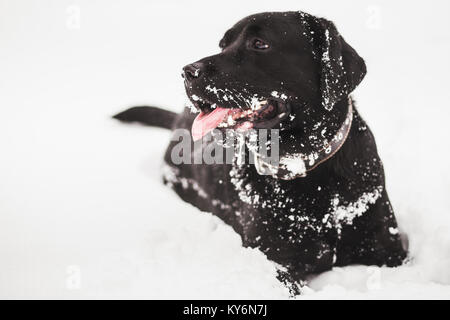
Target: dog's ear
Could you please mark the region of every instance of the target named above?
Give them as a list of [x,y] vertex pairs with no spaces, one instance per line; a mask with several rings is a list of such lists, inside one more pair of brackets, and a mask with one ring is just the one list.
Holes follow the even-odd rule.
[[317,18],[307,14],[301,13],[302,23],[307,29],[311,35],[316,58],[320,60],[321,72],[321,78],[320,83],[322,98],[322,104],[325,109],[330,111],[336,103],[345,98],[360,84],[366,73],[366,66],[364,61],[357,53],[343,38],[339,33],[333,23],[323,18]]

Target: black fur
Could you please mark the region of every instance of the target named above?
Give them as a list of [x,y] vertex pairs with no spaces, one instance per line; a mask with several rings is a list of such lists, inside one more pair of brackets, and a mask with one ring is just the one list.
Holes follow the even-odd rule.
[[[340,150],[331,158],[301,178],[286,180],[271,176],[260,175],[252,164],[237,165],[173,164],[171,157],[172,148],[179,142],[173,140],[164,156],[169,169],[164,179],[183,199],[204,211],[211,212],[233,227],[242,237],[243,245],[259,249],[285,269],[279,276],[283,282],[303,279],[309,274],[322,272],[337,266],[356,264],[398,266],[407,257],[398,233],[396,220],[386,190],[382,163],[378,155],[374,138],[366,123],[354,108],[352,126],[347,139]],[[347,97],[363,79],[366,72],[365,62],[342,37],[330,21],[300,12],[264,13],[247,17],[228,30],[220,43],[222,52],[185,67],[185,84],[188,95],[197,107],[205,111],[214,103],[227,108],[244,107],[247,97],[256,94],[260,97],[270,97],[274,91],[284,93],[293,117],[275,126],[280,130],[280,156],[317,151],[325,140],[330,140],[344,121],[348,108]],[[187,109],[170,125],[174,129],[183,128],[190,130],[195,116]],[[235,95],[235,100],[226,99],[210,90],[214,87],[228,90]],[[261,39],[270,44],[270,48],[263,51],[252,48],[255,39]]]
[[117,114],[112,117],[123,122],[137,122],[146,125],[159,127],[167,129],[171,129],[176,118],[177,114],[166,110],[155,107],[145,106],[136,106],[138,107],[133,107]]

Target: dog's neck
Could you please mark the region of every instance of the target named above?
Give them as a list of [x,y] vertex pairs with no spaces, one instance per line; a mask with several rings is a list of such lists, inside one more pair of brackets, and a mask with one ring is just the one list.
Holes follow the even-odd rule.
[[329,141],[320,149],[309,154],[298,153],[292,154],[282,155],[278,165],[268,164],[258,153],[254,153],[254,159],[255,167],[259,174],[269,174],[279,179],[288,180],[304,177],[318,166],[331,158],[339,151],[344,144],[349,134],[352,124],[353,114],[354,110],[352,97],[348,96],[348,110],[345,118],[340,127],[330,141]]
[[352,98],[349,95],[348,100],[348,109],[347,114],[341,126],[331,140],[321,149],[314,154],[314,159],[310,156],[303,161],[310,161],[306,165],[306,173],[316,168],[317,166],[333,157],[341,148],[344,144],[350,132],[352,124],[354,107]]

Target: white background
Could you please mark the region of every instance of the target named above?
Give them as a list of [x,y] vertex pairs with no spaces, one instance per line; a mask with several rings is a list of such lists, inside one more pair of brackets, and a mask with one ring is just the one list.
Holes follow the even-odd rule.
[[264,1],[100,1],[0,0],[0,298],[287,298],[287,291],[274,279],[275,267],[259,251],[241,248],[239,237],[219,220],[184,203],[161,183],[160,164],[170,133],[159,129],[120,125],[108,117],[135,104],[153,104],[180,111],[186,99],[180,74],[182,66],[218,51],[218,43],[223,33],[238,20],[249,14],[265,11],[303,10],[333,20],[344,37],[366,60],[369,74],[355,93],[360,111],[374,132],[387,174],[387,187],[401,227],[410,237],[412,262],[396,269],[355,266],[335,269],[311,280],[303,298],[450,298],[450,214],[449,210],[450,172],[448,166],[449,120],[450,26],[448,1]]

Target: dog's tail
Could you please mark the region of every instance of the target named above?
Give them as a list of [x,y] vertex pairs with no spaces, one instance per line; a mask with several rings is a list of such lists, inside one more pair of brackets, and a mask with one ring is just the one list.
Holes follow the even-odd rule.
[[112,117],[116,119],[128,123],[135,122],[150,126],[153,126],[167,129],[171,129],[173,125],[174,121],[176,117],[176,113],[166,110],[155,107],[147,106],[136,106],[138,107],[133,107],[117,114]]

